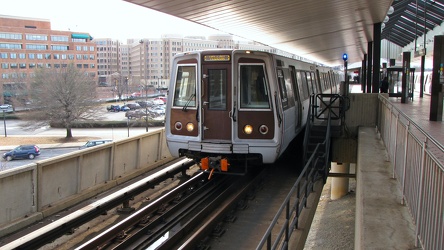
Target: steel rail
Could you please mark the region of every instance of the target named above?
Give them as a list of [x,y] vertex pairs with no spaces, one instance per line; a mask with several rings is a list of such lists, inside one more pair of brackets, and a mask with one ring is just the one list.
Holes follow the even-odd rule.
[[30,233],[1,247],[0,250],[7,249],[36,249],[48,243],[70,231],[74,228],[79,226],[102,214],[108,210],[117,206],[130,199],[136,195],[141,193],[147,189],[161,182],[172,175],[179,173],[195,164],[194,161],[187,159],[183,159],[163,169],[116,192],[86,206],[52,223]]

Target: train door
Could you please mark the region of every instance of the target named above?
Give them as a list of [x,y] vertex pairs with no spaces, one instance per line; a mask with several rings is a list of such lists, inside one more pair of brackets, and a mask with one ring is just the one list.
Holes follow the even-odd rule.
[[294,91],[295,109],[295,127],[297,131],[300,128],[301,124],[301,119],[302,109],[300,95],[300,91],[296,81],[296,70],[294,66],[289,66],[290,72],[291,81],[293,86],[292,86]]
[[205,59],[202,63],[202,88],[201,92],[202,128],[202,140],[208,140],[217,139],[221,141],[231,141],[232,129],[232,120],[230,116],[231,107],[232,103],[231,64],[230,62],[206,62]]

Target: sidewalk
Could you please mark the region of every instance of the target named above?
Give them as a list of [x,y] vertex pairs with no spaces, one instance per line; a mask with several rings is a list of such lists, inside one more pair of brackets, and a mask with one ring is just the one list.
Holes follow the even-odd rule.
[[[131,127],[128,133],[128,128],[90,128],[80,129],[78,128],[72,129],[73,137],[88,137],[96,139],[111,139],[115,141],[123,139],[130,137],[136,136],[141,134],[146,133],[146,128],[138,127]],[[57,143],[45,144],[47,143],[32,143],[20,142],[16,144],[12,145],[4,145],[0,137],[0,151],[7,151],[12,149],[20,145],[27,144],[37,144],[41,148],[46,148],[77,147],[84,145],[88,139],[84,141],[77,142]],[[43,131],[37,133],[33,135],[26,134],[20,135],[7,135],[8,138],[14,137],[25,138],[30,138],[34,137],[38,138],[47,137],[51,137],[64,138],[66,135],[66,130],[62,128],[50,128]],[[159,129],[164,127],[149,127],[149,132]]]

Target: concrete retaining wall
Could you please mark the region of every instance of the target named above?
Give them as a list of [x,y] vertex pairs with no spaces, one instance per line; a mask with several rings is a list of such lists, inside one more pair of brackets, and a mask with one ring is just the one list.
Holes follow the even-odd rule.
[[73,205],[150,170],[173,159],[166,146],[165,130],[155,131],[87,149],[81,150],[49,159],[43,160],[17,168],[0,172],[0,237]]

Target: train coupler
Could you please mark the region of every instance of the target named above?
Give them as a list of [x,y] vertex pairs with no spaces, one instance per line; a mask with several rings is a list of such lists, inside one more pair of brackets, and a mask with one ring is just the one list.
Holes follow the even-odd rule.
[[209,180],[213,174],[216,169],[220,172],[228,172],[228,167],[229,169],[230,164],[226,158],[222,158],[221,156],[216,156],[218,157],[205,157],[201,159],[200,166],[203,171],[209,170],[210,172]]

